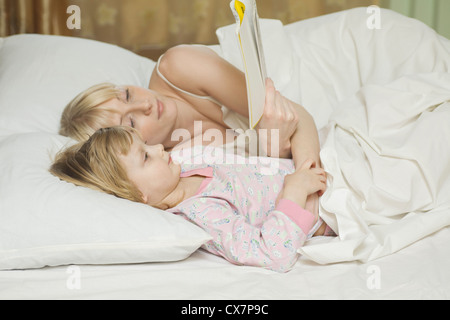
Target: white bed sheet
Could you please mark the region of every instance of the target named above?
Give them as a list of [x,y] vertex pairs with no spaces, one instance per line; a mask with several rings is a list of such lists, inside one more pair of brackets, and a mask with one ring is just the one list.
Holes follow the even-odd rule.
[[[67,273],[72,270],[67,266],[21,271],[0,271],[0,299],[235,299],[450,299],[450,249],[450,228],[444,226],[438,231],[427,230],[427,237],[407,245],[404,249],[396,248],[395,253],[364,263],[357,261],[357,257],[352,261],[321,265],[303,255],[290,273],[282,274],[251,267],[237,267],[220,258],[200,250],[184,261],[169,263],[84,266],[75,266],[79,273],[80,288],[71,288],[69,282],[75,274]],[[272,75],[285,95],[304,104],[314,116],[319,127],[323,128],[338,104],[358,91],[365,84],[384,85],[410,73],[449,72],[447,62],[435,60],[450,51],[450,41],[435,36],[439,43],[426,43],[431,38],[423,38],[421,44],[431,46],[436,50],[426,59],[398,61],[390,60],[388,47],[379,48],[379,53],[387,59],[383,68],[373,68],[362,52],[333,52],[325,44],[340,40],[331,36],[337,29],[344,43],[371,40],[363,37],[355,40],[349,32],[340,26],[355,22],[354,18],[359,16],[360,22],[365,22],[365,9],[359,9],[327,16],[291,25],[286,27],[286,37],[294,48],[290,51],[278,47],[285,52],[294,52],[302,60],[283,60],[291,72],[302,76],[276,79],[277,75]],[[426,26],[386,11],[383,18],[401,19],[400,27],[405,35],[409,35],[411,24],[430,36]],[[320,248],[331,243],[327,237],[310,240],[305,248],[311,258],[321,253]],[[363,68],[355,69],[351,63],[356,57]],[[417,32],[412,32],[410,41],[417,41]],[[349,64],[333,64],[347,59]],[[446,213],[450,216],[450,210],[440,208]],[[390,74],[385,72],[392,66]],[[310,106],[321,106],[315,109]]]
[[0,299],[150,299],[225,300],[334,299],[450,299],[450,258],[448,247],[450,236],[449,227],[397,253],[370,263],[349,262],[329,265],[319,265],[301,257],[294,269],[290,273],[282,274],[251,267],[238,267],[203,251],[198,251],[182,262],[147,264],[94,266],[79,266],[80,288],[71,289],[67,285],[71,275],[66,266],[24,271],[6,271],[0,273]]

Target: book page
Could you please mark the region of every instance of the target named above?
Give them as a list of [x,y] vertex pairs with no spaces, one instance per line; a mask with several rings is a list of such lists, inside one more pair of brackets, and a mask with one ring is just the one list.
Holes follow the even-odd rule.
[[265,62],[261,39],[258,14],[255,0],[234,0],[229,4],[235,17],[237,26],[236,32],[242,56],[247,88],[249,115],[249,128],[254,129],[263,115],[265,102],[265,81],[267,77]]

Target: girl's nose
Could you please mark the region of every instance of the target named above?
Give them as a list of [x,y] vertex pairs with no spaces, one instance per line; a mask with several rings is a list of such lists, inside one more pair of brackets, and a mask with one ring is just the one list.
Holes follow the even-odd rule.
[[157,144],[152,147],[153,152],[156,154],[158,154],[163,155],[165,150],[163,145],[161,144]]

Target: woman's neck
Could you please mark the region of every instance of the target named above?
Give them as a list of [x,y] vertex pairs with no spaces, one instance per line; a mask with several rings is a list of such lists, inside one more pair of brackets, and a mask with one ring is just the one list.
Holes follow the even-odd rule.
[[210,119],[194,108],[191,104],[184,100],[177,98],[177,117],[172,131],[175,132],[177,129],[182,135],[176,141],[172,141],[172,136],[167,138],[169,139],[163,143],[167,151],[168,150],[174,150],[182,148],[190,148],[196,145],[212,145],[210,139],[207,141],[203,141],[202,135],[207,131],[213,129],[216,131],[210,131],[217,136],[217,130],[221,132],[221,136],[219,137],[214,136],[213,143],[218,146],[225,144],[229,141],[234,141],[234,136],[229,134],[233,131],[227,132],[227,127]]

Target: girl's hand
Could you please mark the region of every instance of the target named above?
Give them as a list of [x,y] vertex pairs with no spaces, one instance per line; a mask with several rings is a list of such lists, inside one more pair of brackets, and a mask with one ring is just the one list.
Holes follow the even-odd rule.
[[[284,97],[275,89],[273,81],[269,77],[266,81],[266,96],[264,113],[256,128],[259,129],[267,129],[267,135],[261,134],[260,136],[261,145],[268,156],[277,156],[281,158],[290,158],[291,154],[291,138],[296,131],[299,119],[298,115],[290,100]],[[271,130],[278,130],[278,141],[272,141],[271,136]],[[278,151],[278,155],[272,154],[272,150]]]
[[326,174],[323,168],[317,167],[313,160],[307,160],[301,167],[292,174],[286,176],[283,189],[279,196],[279,198],[287,199],[297,203],[305,209],[307,197],[313,194],[326,192]]

